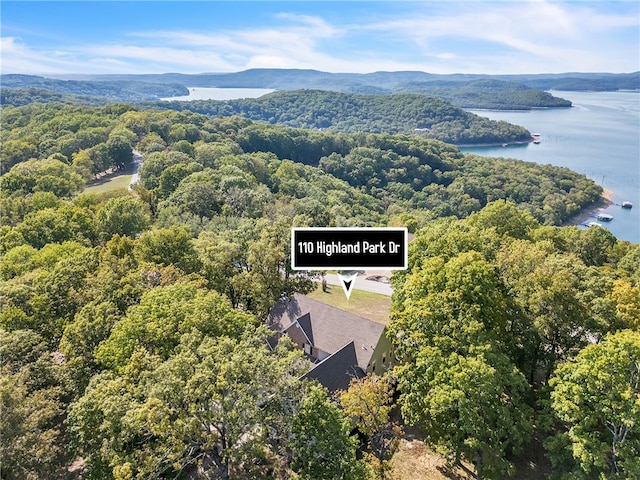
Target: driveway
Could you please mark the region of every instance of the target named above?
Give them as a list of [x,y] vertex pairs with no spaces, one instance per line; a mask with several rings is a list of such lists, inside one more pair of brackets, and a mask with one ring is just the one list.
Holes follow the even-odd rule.
[[[393,294],[393,290],[390,284],[378,281],[371,280],[367,280],[367,277],[378,276],[389,278],[391,272],[375,271],[358,272],[359,273],[352,288],[390,296]],[[336,274],[326,274],[325,277],[329,285],[342,286],[341,282]]]

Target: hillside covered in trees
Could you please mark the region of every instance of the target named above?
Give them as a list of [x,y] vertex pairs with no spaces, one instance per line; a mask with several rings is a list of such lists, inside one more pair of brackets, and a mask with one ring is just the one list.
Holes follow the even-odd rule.
[[[453,464],[465,459],[485,478],[507,478],[531,445],[544,446],[557,478],[632,478],[640,472],[638,385],[640,358],[640,246],[620,241],[602,228],[557,227],[562,221],[598,199],[602,190],[587,178],[563,168],[466,155],[452,145],[414,135],[323,132],[258,123],[236,116],[215,118],[188,111],[139,110],[125,103],[98,107],[34,104],[2,110],[0,200],[0,383],[2,404],[0,453],[3,479],[62,478],[71,466],[89,479],[190,478],[383,478],[402,430],[388,414],[394,408]],[[289,243],[291,226],[388,226],[406,225],[416,235],[410,246],[408,271],[395,274],[390,336],[395,343],[397,367],[383,377],[356,383],[337,400],[316,384],[299,380],[310,365],[286,339],[270,351],[264,315],[280,297],[313,289],[314,272],[291,272]],[[124,170],[133,161],[132,148],[143,154],[139,184],[129,189],[83,194],[85,185],[107,170]],[[373,416],[366,412],[372,401],[380,407]]]
[[[205,178],[217,172],[217,158],[230,159],[242,154],[258,154],[262,160],[228,160],[239,170],[256,179],[234,186],[246,197],[251,197],[242,190],[265,187],[274,195],[280,193],[309,196],[316,187],[302,189],[306,182],[329,182],[357,190],[364,205],[373,213],[390,209],[423,217],[464,216],[499,198],[512,200],[528,210],[542,223],[558,224],[598,200],[601,190],[594,182],[565,168],[462,154],[456,147],[416,135],[346,134],[274,126],[237,117],[213,118],[188,111],[139,111],[127,104],[115,104],[98,108],[34,104],[18,108],[5,108],[3,112],[3,148],[0,155],[3,195],[28,194],[43,190],[68,195],[79,193],[85,181],[106,170],[122,168],[131,158],[131,148],[136,147],[146,157],[140,172],[141,184],[161,200],[170,197],[185,178]],[[326,225],[355,221],[343,219],[325,218]],[[330,208],[331,202],[319,196],[318,201],[325,208]]]
[[[567,106],[565,101],[551,95],[541,95],[545,90],[568,91],[608,91],[640,89],[640,72],[622,73],[582,73],[490,75],[486,74],[435,74],[419,71],[382,71],[362,74],[354,73],[331,73],[314,70],[258,68],[228,73],[181,74],[177,73],[153,74],[75,75],[74,80],[107,82],[134,81],[157,84],[176,84],[191,87],[246,88],[268,88],[278,90],[314,89],[363,94],[388,94],[406,92],[413,86],[420,85],[425,93],[437,97],[436,91],[447,92],[453,104],[478,108],[527,108]],[[463,93],[466,89],[478,95],[475,99]],[[523,96],[518,98],[512,95],[515,89]],[[487,95],[487,88],[491,88],[493,97]],[[462,93],[458,99],[457,89]],[[515,99],[515,104],[509,105]]]
[[[189,75],[183,74],[74,76],[80,78],[58,79],[16,74],[2,75],[0,79],[3,91],[2,103],[20,106],[29,98],[19,91],[34,89],[48,90],[50,96],[54,93],[85,97],[89,95],[93,96],[91,102],[126,101],[134,102],[189,94],[187,87],[228,87],[270,88],[281,91],[302,90],[319,90],[358,94],[390,95],[396,93],[418,93],[441,98],[463,108],[520,109],[570,107],[572,103],[542,90],[552,88],[555,82],[547,80],[544,89],[524,84],[516,78],[498,78],[480,75],[475,76],[433,75],[422,72],[381,72],[370,74],[336,74],[307,70],[256,69],[238,73]],[[574,84],[589,82],[594,86],[598,82],[588,77]],[[566,84],[570,85],[572,79],[568,79]],[[41,93],[39,98],[47,98]]]
[[[48,78],[40,76],[15,74],[2,74],[0,80],[2,87],[2,104],[9,104],[18,106],[29,100],[24,90],[30,91],[34,89],[49,92],[49,95],[56,94],[68,95],[72,100],[96,103],[104,103],[120,101],[129,102],[134,102],[188,94],[188,89],[181,84],[153,83],[131,80],[120,80],[116,82],[84,80],[67,80]],[[36,92],[39,96],[30,101],[41,101],[48,96],[42,92]]]
[[440,98],[462,108],[477,108],[499,110],[529,110],[533,108],[558,108],[571,107],[571,101],[557,97],[548,92],[528,87],[521,83],[491,79],[478,79],[476,80],[462,81],[450,80],[418,81],[408,82],[395,88],[395,93],[405,92],[422,94]]
[[80,105],[95,106],[103,105],[110,102],[107,98],[87,95],[63,93],[43,88],[28,87],[30,88],[4,88],[0,89],[0,105],[23,106],[32,103],[63,103]]
[[526,129],[501,121],[493,121],[467,112],[440,99],[417,94],[373,95],[359,95],[316,90],[301,90],[290,92],[276,92],[256,98],[221,101],[180,101],[156,102],[145,106],[178,110],[188,110],[213,116],[223,116],[238,115],[253,120],[294,127],[353,133],[357,132],[378,133],[412,133],[454,144],[497,144],[531,141],[531,135]]

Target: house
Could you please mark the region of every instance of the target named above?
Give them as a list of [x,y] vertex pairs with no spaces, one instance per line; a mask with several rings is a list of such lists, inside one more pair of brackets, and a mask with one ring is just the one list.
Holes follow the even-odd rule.
[[386,326],[299,294],[295,294],[290,298],[284,298],[277,302],[269,313],[267,319],[267,325],[277,333],[269,343],[273,347],[279,337],[286,334],[304,353],[311,363],[311,369],[303,378],[316,379],[331,392],[347,389],[350,381],[353,377],[361,377],[368,373],[382,373],[392,366],[392,358],[391,343],[386,336]]

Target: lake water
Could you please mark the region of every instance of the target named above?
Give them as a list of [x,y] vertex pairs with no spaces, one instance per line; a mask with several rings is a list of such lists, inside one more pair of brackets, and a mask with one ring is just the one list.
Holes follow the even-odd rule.
[[164,98],[160,100],[173,101],[210,100],[228,100],[244,98],[257,98],[263,95],[274,92],[276,90],[261,88],[225,88],[203,87],[188,87],[190,95]]
[[[640,92],[550,92],[555,95],[572,101],[574,107],[565,109],[545,109],[526,111],[498,111],[468,110],[473,113],[495,120],[503,120],[523,126],[532,132],[541,133],[541,142],[537,144],[515,145],[504,147],[464,147],[460,151],[495,157],[505,157],[566,167],[587,176],[603,187],[613,191],[613,204],[603,211],[614,216],[612,222],[602,224],[620,239],[640,244]],[[631,201],[634,207],[629,210],[620,208],[622,201]]]

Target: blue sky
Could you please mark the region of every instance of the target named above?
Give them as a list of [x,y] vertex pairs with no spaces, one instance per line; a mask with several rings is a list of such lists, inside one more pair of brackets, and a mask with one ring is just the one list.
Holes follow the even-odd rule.
[[640,1],[606,1],[418,1],[400,2],[375,1],[281,2],[271,1],[127,2],[48,1],[42,2],[1,0],[1,73],[55,74],[76,73],[153,73],[176,72],[189,73],[241,71],[250,68],[307,68],[333,72],[358,72],[416,70],[434,73],[489,73],[630,72],[640,70]]

